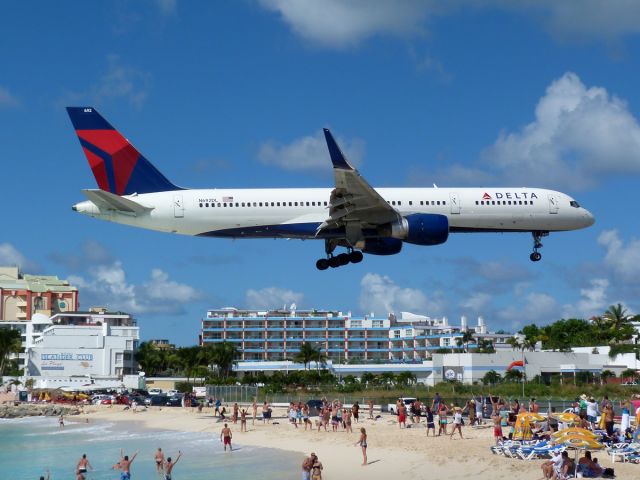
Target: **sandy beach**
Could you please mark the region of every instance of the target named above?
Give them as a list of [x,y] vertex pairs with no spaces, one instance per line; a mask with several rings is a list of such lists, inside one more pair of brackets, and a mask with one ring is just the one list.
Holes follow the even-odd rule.
[[[300,461],[313,450],[324,465],[323,478],[327,480],[349,479],[353,480],[402,478],[407,479],[430,479],[437,478],[460,479],[472,478],[491,479],[541,479],[540,461],[519,461],[491,454],[490,447],[493,443],[492,428],[463,428],[464,439],[444,437],[427,437],[423,424],[406,429],[400,429],[394,416],[385,413],[377,420],[361,419],[360,423],[353,425],[354,433],[323,431],[304,431],[303,427],[296,428],[287,422],[284,409],[275,409],[272,424],[263,424],[259,416],[254,426],[248,419],[248,432],[241,434],[239,421],[235,426],[230,422],[235,446],[245,445],[275,448],[300,453]],[[218,437],[223,426],[208,408],[199,413],[195,410],[169,407],[163,408],[156,407],[135,413],[120,406],[86,406],[84,416],[69,418],[69,421],[83,421],[85,415],[91,421],[141,422],[145,427],[190,432],[211,432],[213,449],[223,449]],[[618,463],[613,464],[618,478],[636,478],[640,473],[640,465]],[[358,440],[360,427],[366,428],[368,435],[368,465],[363,467],[360,448],[354,445]],[[612,466],[610,458],[602,451],[596,455],[604,466]],[[300,478],[298,472],[292,472],[291,478]],[[242,455],[242,449],[229,455]]]

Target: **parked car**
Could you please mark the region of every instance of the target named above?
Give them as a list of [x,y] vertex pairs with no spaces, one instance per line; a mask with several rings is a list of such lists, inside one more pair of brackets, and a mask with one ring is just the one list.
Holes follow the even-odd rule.
[[[171,397],[168,397],[168,399],[166,403],[167,406],[182,406],[182,400],[184,396],[183,394],[179,394]],[[195,398],[191,397],[191,406],[195,408],[198,404],[198,402]]]
[[177,390],[173,389],[166,391],[166,395],[170,397],[176,395],[180,394],[181,393]]
[[148,390],[149,395],[158,395],[163,393],[163,390],[159,388],[152,388]]
[[145,405],[150,406],[166,406],[169,399],[169,396],[162,394],[158,394],[160,395],[151,395],[146,398],[145,399]]
[[307,407],[308,405],[309,411],[309,416],[319,416],[321,409],[322,411],[323,405],[323,400],[314,399],[306,402]]
[[[407,413],[409,409],[409,406],[417,399],[414,397],[400,397],[401,400],[407,408]],[[396,404],[395,402],[393,403],[389,403],[387,408],[389,412],[393,414],[397,414],[396,408]]]

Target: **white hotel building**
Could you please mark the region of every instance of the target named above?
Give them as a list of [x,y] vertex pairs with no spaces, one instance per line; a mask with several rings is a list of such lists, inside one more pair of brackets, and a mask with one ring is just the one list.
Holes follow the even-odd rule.
[[[356,317],[338,311],[294,310],[260,311],[225,308],[217,310],[209,310],[202,320],[201,345],[220,343],[224,341],[236,344],[242,361],[279,361],[292,358],[299,350],[302,343],[310,343],[317,347],[327,358],[335,363],[351,363],[420,362],[431,358],[433,353],[444,349],[462,351],[463,347],[456,341],[469,329],[466,318],[462,317],[460,326],[450,325],[446,317],[435,318],[403,312],[400,316],[390,315],[386,318]],[[489,341],[497,348],[511,348],[506,342],[513,335],[488,333],[484,320],[480,316],[477,326],[471,327],[474,332],[474,338]],[[477,346],[471,342],[470,347]]]
[[54,315],[46,322],[42,319],[38,319],[39,324],[33,337],[27,335],[26,353],[27,357],[26,376],[35,377],[39,387],[53,387],[79,383],[90,383],[96,381],[121,380],[128,375],[137,375],[137,364],[134,358],[139,339],[139,328],[133,318],[128,314],[120,312],[112,313],[97,309],[87,312],[67,312]]

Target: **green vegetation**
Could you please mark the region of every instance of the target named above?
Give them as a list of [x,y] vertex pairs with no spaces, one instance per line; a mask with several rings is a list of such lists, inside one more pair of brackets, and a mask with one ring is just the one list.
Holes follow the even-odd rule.
[[179,348],[174,350],[161,349],[150,343],[144,341],[139,347],[135,357],[141,368],[148,377],[157,376],[185,376],[187,380],[198,377],[206,378],[207,383],[235,383],[236,379],[233,376],[233,366],[237,357],[237,349],[233,344],[226,342],[204,347],[196,346]]
[[18,330],[7,328],[0,328],[0,376],[5,374],[12,375],[19,374],[17,367],[17,362],[8,360],[8,357],[12,354],[20,353],[22,350],[21,339],[21,335]]
[[637,345],[629,343],[635,333],[632,321],[640,321],[640,315],[633,316],[629,315],[621,304],[613,305],[601,316],[595,317],[590,320],[576,319],[563,319],[542,327],[533,324],[525,326],[520,332],[525,338],[524,342],[520,343],[515,338],[512,344],[515,348],[532,351],[537,341],[542,341],[542,348],[560,351],[568,351],[573,347],[583,347],[609,345],[611,349],[610,356],[614,356],[619,353],[635,352],[637,356],[639,350]]

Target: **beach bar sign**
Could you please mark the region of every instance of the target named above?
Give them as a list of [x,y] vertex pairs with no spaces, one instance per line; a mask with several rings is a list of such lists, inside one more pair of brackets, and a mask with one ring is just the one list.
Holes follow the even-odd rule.
[[60,371],[65,369],[66,362],[79,362],[79,365],[84,368],[89,368],[94,358],[93,354],[86,353],[78,354],[69,353],[65,352],[66,353],[43,353],[40,355],[41,365],[41,370],[50,370],[48,371],[56,370]]

